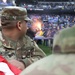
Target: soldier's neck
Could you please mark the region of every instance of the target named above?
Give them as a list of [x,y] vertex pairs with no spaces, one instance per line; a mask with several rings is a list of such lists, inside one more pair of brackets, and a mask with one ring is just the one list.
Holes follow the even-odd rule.
[[2,30],[2,34],[6,37],[7,37],[15,41],[17,41],[19,39],[19,35],[13,31]]

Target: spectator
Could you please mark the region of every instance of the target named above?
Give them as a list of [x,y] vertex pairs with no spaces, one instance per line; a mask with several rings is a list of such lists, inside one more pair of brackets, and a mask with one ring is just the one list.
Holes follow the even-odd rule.
[[28,35],[32,40],[35,36],[35,32],[30,28],[28,28],[27,31],[26,35]]

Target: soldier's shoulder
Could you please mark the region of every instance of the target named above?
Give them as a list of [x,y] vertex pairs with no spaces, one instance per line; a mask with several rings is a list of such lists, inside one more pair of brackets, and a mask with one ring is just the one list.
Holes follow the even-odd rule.
[[[75,73],[74,71],[71,71],[74,70],[75,62],[74,64],[75,60],[71,60],[73,59],[75,55],[74,54],[68,55],[63,55],[59,54],[61,55],[57,55],[53,54],[55,55],[51,55],[44,58],[38,61],[31,65],[23,71],[20,75],[55,75],[55,74],[59,75],[63,74],[61,75],[68,75],[68,71],[65,70],[68,70],[73,69],[70,71],[70,73],[72,75]],[[66,57],[66,61],[65,59]],[[64,62],[63,63],[63,61],[64,61]],[[71,63],[73,64],[70,64]],[[66,69],[66,68],[67,68],[68,69]]]
[[34,41],[27,35],[25,35],[25,39],[29,41]]

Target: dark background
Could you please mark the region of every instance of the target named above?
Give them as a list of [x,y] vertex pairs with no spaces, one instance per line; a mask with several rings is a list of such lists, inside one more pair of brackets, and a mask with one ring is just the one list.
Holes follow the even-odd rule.
[[[32,13],[41,14],[46,14],[44,13],[49,14],[54,14],[52,13],[57,14],[61,14],[59,15],[64,14],[68,14],[75,15],[75,9],[66,9],[68,10],[64,9],[53,9],[55,10],[52,9],[50,10],[46,10],[42,11],[36,10],[31,11],[33,10],[27,10],[29,14],[34,14]],[[22,3],[25,4],[23,3],[29,4],[33,4],[34,5],[39,4],[37,3],[41,1],[44,2],[70,2],[75,1],[75,0],[15,0],[16,5],[18,6]]]
[[73,0],[16,0],[14,1],[18,4],[23,3],[25,3],[23,2],[32,4],[36,3],[36,5],[39,1],[48,2],[64,2],[71,1],[75,1]]

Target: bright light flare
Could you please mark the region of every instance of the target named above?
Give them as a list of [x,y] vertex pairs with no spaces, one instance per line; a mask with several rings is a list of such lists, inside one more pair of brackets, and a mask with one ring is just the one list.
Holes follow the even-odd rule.
[[34,29],[41,30],[42,28],[42,23],[37,19],[35,19],[33,23],[33,27]]
[[7,3],[7,0],[3,0],[4,3]]

